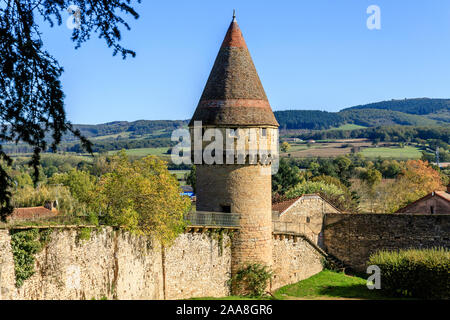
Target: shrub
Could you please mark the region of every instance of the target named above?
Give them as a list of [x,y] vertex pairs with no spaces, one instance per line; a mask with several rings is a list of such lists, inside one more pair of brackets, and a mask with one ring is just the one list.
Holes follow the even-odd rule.
[[28,230],[11,230],[11,244],[14,262],[16,282],[16,287],[21,287],[23,283],[35,273],[34,267],[35,261],[34,255],[40,252],[46,245],[49,242],[52,229],[45,229],[41,230],[37,229],[30,229]]
[[77,242],[83,241],[87,241],[91,239],[91,233],[92,229],[90,228],[79,228],[77,234],[77,239],[76,237]]
[[260,297],[264,295],[267,287],[268,287],[270,279],[272,278],[272,272],[267,266],[256,263],[250,264],[240,269],[231,279],[232,293],[252,297]]
[[369,265],[377,265],[381,271],[381,289],[391,294],[430,299],[445,299],[450,297],[450,250],[443,248],[428,249],[416,250],[416,249],[393,251],[380,251],[372,255],[369,259]]

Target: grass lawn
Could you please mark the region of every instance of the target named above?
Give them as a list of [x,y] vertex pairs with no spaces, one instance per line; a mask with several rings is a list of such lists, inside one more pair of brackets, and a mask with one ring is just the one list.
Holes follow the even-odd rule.
[[[291,300],[320,300],[337,299],[341,300],[350,299],[373,299],[377,300],[384,299],[394,299],[391,297],[386,297],[378,290],[369,290],[366,285],[367,280],[363,278],[344,274],[344,273],[327,270],[323,271],[309,278],[294,284],[285,286],[277,290],[274,294],[274,298],[270,297],[264,299]],[[199,298],[192,298],[195,300],[238,300],[243,299],[248,300],[249,298],[233,296],[218,298],[207,297]]]
[[396,147],[389,147],[367,148],[363,149],[360,153],[367,158],[379,158],[377,157],[385,158],[389,158],[401,160],[414,159],[420,159],[422,155],[418,148],[409,146],[402,147],[404,148]]
[[387,299],[389,298],[384,296],[377,290],[369,290],[366,285],[367,280],[356,276],[352,276],[341,273],[328,270],[325,270],[309,278],[294,284],[283,287],[276,291],[274,296],[278,299],[294,299],[298,298],[307,299]]

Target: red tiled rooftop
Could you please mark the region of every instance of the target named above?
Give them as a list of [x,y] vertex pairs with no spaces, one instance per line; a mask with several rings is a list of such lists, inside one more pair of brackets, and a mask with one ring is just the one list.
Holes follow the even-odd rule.
[[286,210],[300,198],[302,197],[301,196],[287,200],[281,202],[275,203],[272,206],[272,211],[277,211],[281,214],[282,213]]
[[13,219],[26,219],[39,218],[50,217],[58,215],[58,211],[54,210],[54,211],[48,209],[43,206],[38,206],[38,207],[16,208],[14,210],[10,218]]
[[444,191],[436,191],[435,193],[442,198],[450,202],[450,193],[448,193]]

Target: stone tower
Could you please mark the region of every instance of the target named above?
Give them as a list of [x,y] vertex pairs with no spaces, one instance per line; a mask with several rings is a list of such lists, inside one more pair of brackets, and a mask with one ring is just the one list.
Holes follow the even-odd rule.
[[[244,146],[247,152],[252,148],[255,138],[258,148],[262,141],[267,141],[273,153],[278,153],[278,123],[275,118],[241,32],[234,15],[218,54],[195,112],[189,124],[192,138],[194,125],[201,121],[203,133],[212,128],[220,130],[223,134],[225,144],[226,137],[230,138],[229,129],[235,130],[232,138],[245,136]],[[235,235],[232,259],[232,273],[245,263],[257,262],[270,266],[272,261],[271,168],[271,161],[264,161],[258,156],[251,161],[249,155],[238,162],[236,156],[230,164],[223,155],[223,164],[196,164],[197,183],[196,181],[197,211],[206,211],[236,213],[240,215],[240,231]],[[205,142],[200,148],[205,149]]]

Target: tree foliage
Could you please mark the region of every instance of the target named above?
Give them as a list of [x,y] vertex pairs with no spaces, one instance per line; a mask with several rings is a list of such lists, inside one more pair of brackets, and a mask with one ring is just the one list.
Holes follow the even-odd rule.
[[405,168],[399,176],[397,177],[396,182],[392,187],[390,194],[392,195],[389,202],[390,206],[390,211],[394,212],[410,203],[415,201],[428,194],[434,191],[441,190],[445,190],[444,179],[438,172],[430,166],[428,162],[420,160],[410,160],[406,162]]
[[290,150],[291,146],[288,142],[284,141],[281,146],[281,148],[280,146],[282,152],[288,152]]
[[97,178],[92,175],[88,172],[75,169],[73,169],[66,173],[56,174],[49,179],[48,184],[56,186],[61,185],[67,187],[69,190],[71,195],[81,204],[85,207],[86,214],[95,204],[96,200],[96,186]]
[[[37,181],[39,176],[38,169],[41,151],[47,149],[46,133],[51,132],[50,148],[55,151],[64,133],[71,132],[81,140],[84,147],[90,152],[90,144],[66,118],[64,107],[64,95],[60,80],[63,69],[56,60],[44,47],[39,26],[36,21],[40,18],[51,25],[62,24],[62,14],[71,5],[77,5],[81,11],[80,27],[73,29],[72,38],[77,48],[95,33],[105,40],[106,44],[113,49],[113,55],[120,53],[124,59],[127,55],[135,56],[134,52],[120,45],[122,27],[130,29],[122,15],[129,15],[138,18],[136,11],[130,6],[131,0],[96,1],[80,0],[2,0],[0,7],[0,141],[14,143],[24,142],[33,147],[33,156],[29,164],[34,168],[34,180]],[[10,194],[11,181],[3,165],[0,169],[0,216],[3,220],[12,210],[10,202]],[[0,147],[0,158],[5,160],[7,165],[11,165],[11,159]]]
[[197,166],[193,165],[191,170],[189,172],[186,177],[186,184],[191,186],[193,189],[194,195],[196,192],[196,167]]
[[184,228],[185,224],[183,216],[190,208],[190,201],[188,197],[181,195],[181,189],[175,177],[168,171],[165,163],[154,156],[149,156],[131,163],[124,152],[120,152],[113,160],[116,164],[113,171],[102,176],[99,182],[98,197],[102,213],[106,214],[106,219],[109,224],[119,225],[138,234],[153,235],[164,244],[170,243]]
[[278,170],[276,174],[272,178],[272,191],[276,193],[284,194],[287,190],[301,182],[303,178],[300,171],[298,167],[290,164],[288,161],[281,157]]
[[27,186],[13,191],[12,203],[13,207],[30,207],[41,206],[50,201],[58,201],[58,209],[62,215],[77,215],[86,213],[85,205],[81,202],[74,198],[70,192],[69,188],[62,186],[54,186],[42,185],[36,188],[32,186]]
[[322,181],[306,181],[301,183],[290,189],[286,193],[286,198],[290,199],[298,197],[307,194],[318,194],[322,196],[326,199],[333,203],[338,208],[345,204],[345,191],[341,189],[337,186],[333,184],[328,184]]

